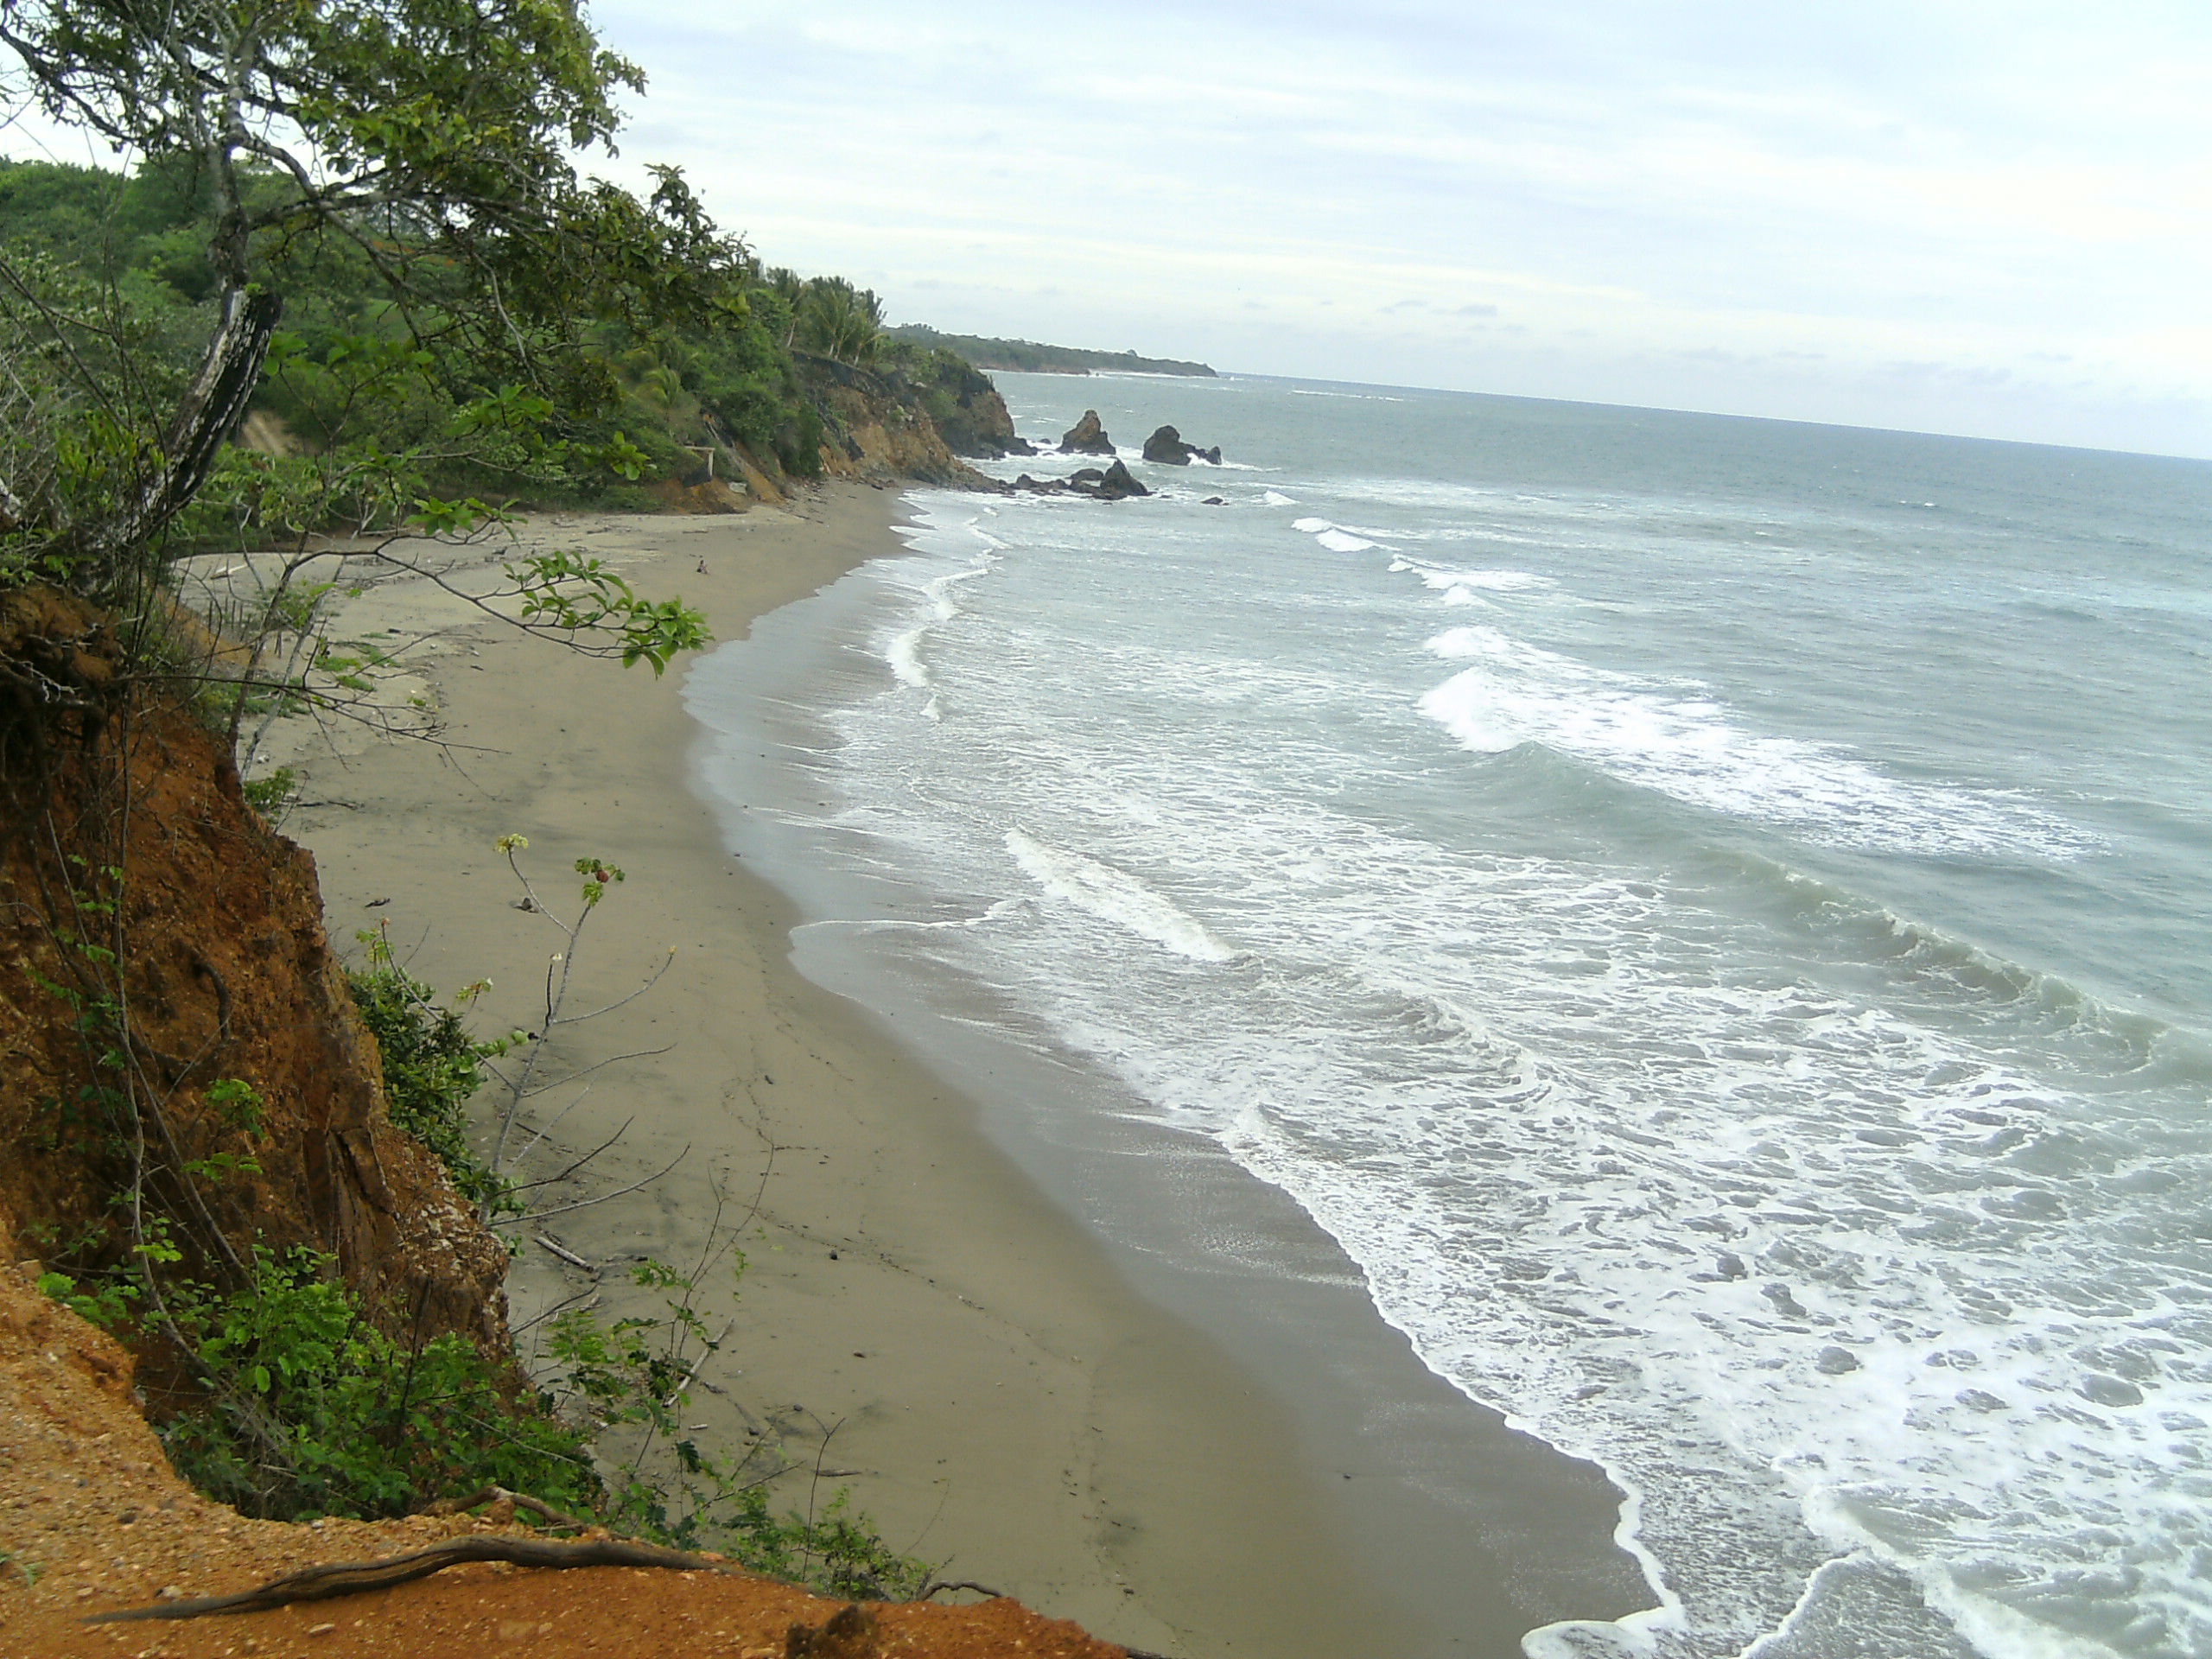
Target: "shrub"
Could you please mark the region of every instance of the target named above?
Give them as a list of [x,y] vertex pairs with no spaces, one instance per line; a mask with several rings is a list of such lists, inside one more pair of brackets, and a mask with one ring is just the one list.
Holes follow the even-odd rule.
[[512,1208],[509,1184],[501,1180],[474,1152],[468,1141],[467,1103],[483,1082],[482,1062],[506,1051],[515,1039],[480,1041],[468,1033],[456,1011],[434,1001],[430,988],[395,963],[388,941],[378,932],[359,934],[369,952],[369,965],[347,976],[356,1006],[376,1039],[383,1059],[387,1107],[394,1123],[417,1139],[445,1164],[457,1192],[474,1204],[490,1200],[494,1209]]
[[298,1249],[280,1258],[257,1245],[251,1282],[227,1294],[183,1285],[170,1296],[178,1327],[194,1342],[207,1397],[159,1431],[178,1472],[201,1491],[254,1516],[289,1520],[323,1513],[372,1519],[408,1514],[438,1498],[499,1484],[575,1512],[594,1508],[601,1491],[584,1439],[464,1338],[449,1334],[408,1345],[372,1325],[355,1296],[333,1277],[334,1258]]

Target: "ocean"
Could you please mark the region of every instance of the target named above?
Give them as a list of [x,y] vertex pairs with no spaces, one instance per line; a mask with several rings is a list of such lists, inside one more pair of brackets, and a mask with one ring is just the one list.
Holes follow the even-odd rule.
[[[1278,379],[998,377],[1023,435],[1048,442],[1093,406],[1155,497],[1122,503],[918,491],[906,556],[874,562],[705,660],[688,687],[734,845],[799,901],[801,968],[874,1007],[991,1103],[986,1122],[1132,1258],[1236,1257],[1240,1319],[1305,1274],[1145,1152],[1201,1145],[1333,1239],[1356,1295],[1478,1415],[1604,1471],[1621,1496],[1609,1552],[1638,1593],[1593,1616],[1562,1589],[1529,1654],[2139,1659],[2212,1652],[2212,464],[1726,417]],[[1224,453],[1223,466],[1147,467],[1137,447],[1162,422]],[[988,468],[1063,474],[1078,462],[1045,456]]]

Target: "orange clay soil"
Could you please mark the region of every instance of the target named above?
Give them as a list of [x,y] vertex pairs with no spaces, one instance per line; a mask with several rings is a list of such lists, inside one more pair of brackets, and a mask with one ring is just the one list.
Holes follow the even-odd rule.
[[[1124,1659],[1124,1651],[1005,1599],[969,1605],[880,1605],[830,1630],[841,1604],[739,1573],[599,1567],[555,1573],[472,1565],[392,1589],[257,1612],[104,1625],[81,1623],[86,1614],[178,1599],[234,1592],[307,1567],[397,1555],[456,1534],[503,1531],[494,1522],[462,1517],[295,1525],[248,1520],[194,1493],[176,1478],[131,1397],[131,1360],[109,1338],[39,1294],[22,1270],[0,1269],[0,1659],[77,1659],[107,1655],[207,1659],[232,1656],[474,1656],[510,1651],[543,1659],[582,1656],[744,1656],[747,1659],[966,1659],[1017,1655],[1047,1659]],[[0,1230],[0,1261],[16,1255]]]

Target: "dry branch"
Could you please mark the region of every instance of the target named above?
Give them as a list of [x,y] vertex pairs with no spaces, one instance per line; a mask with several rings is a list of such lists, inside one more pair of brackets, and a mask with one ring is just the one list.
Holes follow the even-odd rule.
[[370,1562],[334,1564],[307,1568],[243,1592],[177,1601],[91,1615],[81,1622],[91,1624],[177,1619],[254,1611],[379,1590],[424,1578],[454,1566],[489,1561],[555,1571],[599,1566],[663,1568],[689,1572],[729,1572],[727,1567],[697,1555],[628,1541],[610,1539],[563,1542],[509,1537],[457,1538],[407,1554]]

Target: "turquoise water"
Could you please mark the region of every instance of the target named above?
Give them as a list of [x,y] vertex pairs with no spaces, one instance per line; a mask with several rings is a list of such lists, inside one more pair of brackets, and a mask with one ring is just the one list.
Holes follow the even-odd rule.
[[[767,750],[739,721],[722,783],[777,818],[786,878],[842,872],[873,952],[977,987],[1141,1116],[1205,1135],[1296,1199],[1360,1267],[1376,1309],[1467,1396],[1613,1476],[1656,1607],[1630,1620],[1536,1630],[1534,1654],[2169,1656],[2212,1654],[2212,702],[2202,691],[2212,598],[2212,465],[1782,423],[1287,381],[1001,377],[1022,431],[1050,438],[1093,405],[1160,498],[1122,504],[922,493],[910,554],[856,572],[823,622],[845,671],[777,696],[813,737]],[[1160,422],[1225,451],[1224,467],[1145,467],[1136,446]],[[700,670],[694,697],[733,696],[734,655]]]

